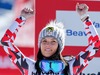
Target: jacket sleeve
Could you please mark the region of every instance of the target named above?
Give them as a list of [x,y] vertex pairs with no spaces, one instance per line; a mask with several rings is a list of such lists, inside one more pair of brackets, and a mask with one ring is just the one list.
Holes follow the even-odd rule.
[[17,18],[13,23],[6,31],[2,39],[1,38],[1,42],[3,46],[4,51],[6,52],[11,60],[19,69],[22,73],[24,75],[24,69],[28,69],[28,64],[26,60],[26,58],[17,47],[13,44],[16,37],[16,35],[18,31],[20,28],[21,26],[22,28],[22,24],[23,26],[25,22],[25,18],[21,17],[19,18]]
[[100,39],[96,30],[93,24],[89,18],[88,16],[83,23],[84,23],[84,27],[88,38],[88,45],[84,51],[82,51],[74,58],[72,63],[73,63],[72,67],[73,65],[72,72],[73,70],[73,75],[77,75],[81,72],[82,72],[85,67],[89,64],[90,60],[92,60],[97,51],[100,49]]

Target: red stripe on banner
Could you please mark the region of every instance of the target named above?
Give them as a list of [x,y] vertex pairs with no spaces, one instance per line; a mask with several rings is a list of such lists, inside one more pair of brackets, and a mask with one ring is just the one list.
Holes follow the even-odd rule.
[[7,68],[5,69],[0,69],[0,75],[22,75],[21,72],[20,73],[18,69],[11,69]]
[[[84,46],[65,46],[65,47],[62,53],[64,56],[69,55],[75,56],[79,54],[80,51],[83,51],[87,48]],[[100,57],[100,51],[99,49],[95,56],[96,57]]]

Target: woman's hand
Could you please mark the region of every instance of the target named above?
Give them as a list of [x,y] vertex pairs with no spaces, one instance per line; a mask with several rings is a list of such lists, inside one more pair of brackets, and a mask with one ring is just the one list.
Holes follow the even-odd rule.
[[32,9],[28,8],[24,8],[21,12],[21,15],[19,16],[22,16],[27,19],[33,16],[34,12]]
[[86,4],[81,4],[77,3],[76,6],[76,10],[80,16],[81,16],[87,13],[89,8]]

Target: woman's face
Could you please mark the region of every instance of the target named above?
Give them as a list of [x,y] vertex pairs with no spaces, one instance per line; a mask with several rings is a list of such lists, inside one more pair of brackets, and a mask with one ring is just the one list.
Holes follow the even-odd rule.
[[43,56],[48,57],[52,56],[57,50],[58,46],[58,43],[56,39],[52,37],[46,37],[42,39],[41,44],[41,52]]

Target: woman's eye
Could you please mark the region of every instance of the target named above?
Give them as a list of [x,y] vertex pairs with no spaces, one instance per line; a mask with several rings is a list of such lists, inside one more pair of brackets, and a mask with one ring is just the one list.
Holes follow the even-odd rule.
[[48,42],[45,40],[43,40],[42,43],[45,44]]
[[45,40],[43,41],[41,42],[48,42]]
[[54,41],[51,42],[58,42],[54,40]]
[[52,41],[52,44],[58,43],[56,41]]

